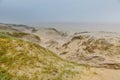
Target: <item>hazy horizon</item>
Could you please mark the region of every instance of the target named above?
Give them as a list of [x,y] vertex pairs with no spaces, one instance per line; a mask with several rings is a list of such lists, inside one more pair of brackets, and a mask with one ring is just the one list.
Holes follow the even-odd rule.
[[75,32],[84,31],[105,31],[116,32],[120,32],[120,1],[118,0],[62,0],[58,1],[54,0],[0,0],[0,22],[3,23],[18,24],[22,24],[39,27],[51,27],[56,28],[61,30],[72,31],[77,31]]
[[42,23],[62,23],[60,22],[67,23],[83,23],[81,22],[90,23],[120,23],[120,1],[118,0],[59,0],[61,1],[53,0],[0,0],[0,22],[7,23],[27,24],[34,25],[39,25]]

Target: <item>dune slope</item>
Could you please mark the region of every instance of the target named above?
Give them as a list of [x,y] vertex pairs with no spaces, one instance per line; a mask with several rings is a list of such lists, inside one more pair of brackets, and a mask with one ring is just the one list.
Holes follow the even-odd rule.
[[[62,59],[57,56],[52,52],[36,44],[29,42],[24,41],[11,37],[5,37],[5,35],[1,35],[0,33],[1,37],[0,35],[0,79],[3,80],[81,80],[81,76],[84,75],[88,74],[87,72],[86,74],[83,72],[89,70],[89,68],[81,65],[78,65],[74,63],[66,61]],[[92,76],[92,73],[91,74]]]

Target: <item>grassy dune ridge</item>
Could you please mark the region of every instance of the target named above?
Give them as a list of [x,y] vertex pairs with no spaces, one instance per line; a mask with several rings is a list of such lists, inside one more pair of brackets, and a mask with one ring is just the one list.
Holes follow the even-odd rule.
[[6,34],[0,33],[0,80],[81,80],[81,76],[89,73],[84,74],[86,73],[83,71],[89,71],[89,68],[81,65],[81,66],[71,62],[67,61],[66,61],[62,59],[52,52],[34,43],[29,42],[21,40],[18,39]]

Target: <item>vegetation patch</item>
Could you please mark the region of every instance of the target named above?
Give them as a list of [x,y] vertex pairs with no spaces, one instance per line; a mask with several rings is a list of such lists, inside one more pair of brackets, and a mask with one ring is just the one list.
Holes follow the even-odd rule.
[[[0,37],[0,63],[1,67],[0,76],[1,79],[0,80],[71,80],[69,79],[75,80],[76,75],[81,74],[82,70],[82,69],[80,68],[84,68],[85,70],[84,66],[81,66],[71,62],[67,61],[66,61],[62,59],[52,52],[34,43],[29,42],[7,37],[3,38],[4,37]],[[76,69],[81,69],[81,70],[76,71]],[[79,75],[79,80],[80,80],[80,76]]]

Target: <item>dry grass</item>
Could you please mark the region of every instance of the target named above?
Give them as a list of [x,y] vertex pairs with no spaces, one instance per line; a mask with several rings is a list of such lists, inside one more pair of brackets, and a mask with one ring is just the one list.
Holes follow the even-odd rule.
[[1,38],[0,36],[0,80],[77,80],[81,80],[81,76],[83,72],[86,68],[86,67],[81,65],[77,65],[76,63],[69,62],[62,59],[56,55],[52,52],[38,45],[33,43],[20,40],[15,39],[11,37],[3,37],[3,34]]

